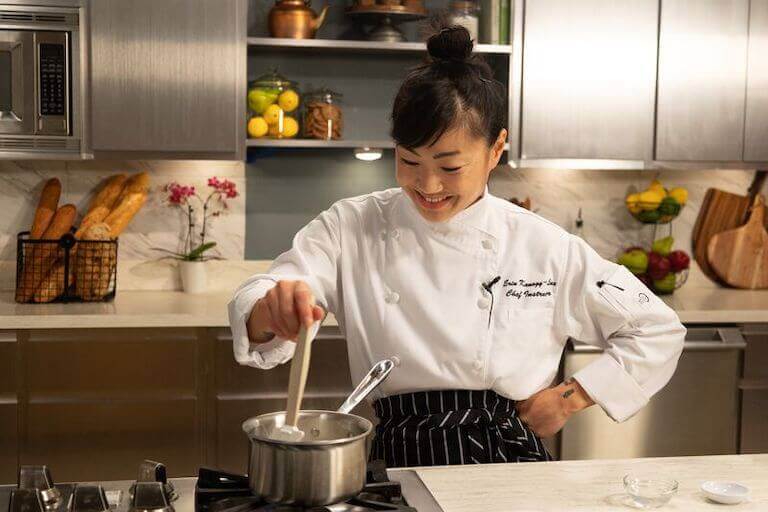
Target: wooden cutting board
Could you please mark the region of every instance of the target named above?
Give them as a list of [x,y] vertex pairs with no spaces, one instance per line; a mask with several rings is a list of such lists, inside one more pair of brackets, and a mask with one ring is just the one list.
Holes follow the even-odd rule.
[[753,289],[768,288],[768,233],[764,225],[765,217],[764,198],[758,194],[747,223],[743,226],[716,234],[710,239],[707,250],[708,260],[716,275],[727,284],[735,287]]
[[715,234],[741,226],[746,222],[750,207],[761,189],[766,178],[767,171],[757,171],[746,196],[715,189],[708,189],[703,200],[692,234],[692,250],[694,258],[706,276],[715,281],[722,281],[712,268],[708,259],[708,246],[711,239]]

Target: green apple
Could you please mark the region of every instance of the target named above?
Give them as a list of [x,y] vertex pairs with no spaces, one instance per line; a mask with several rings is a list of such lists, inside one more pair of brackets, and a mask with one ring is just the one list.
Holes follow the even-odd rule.
[[626,252],[619,257],[618,263],[626,267],[634,274],[638,275],[646,272],[648,265],[648,257],[645,251],[641,249],[635,249]]
[[674,238],[671,236],[666,236],[668,237],[661,238],[654,241],[652,245],[652,251],[657,253],[663,256],[667,256],[671,252],[674,242]]

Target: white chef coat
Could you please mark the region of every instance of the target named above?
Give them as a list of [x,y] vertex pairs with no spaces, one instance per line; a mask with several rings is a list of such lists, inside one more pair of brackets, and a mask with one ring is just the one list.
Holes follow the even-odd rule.
[[[291,249],[279,256],[266,274],[252,276],[237,289],[228,307],[237,362],[266,370],[291,359],[295,344],[279,337],[265,344],[249,343],[245,322],[255,302],[280,280],[304,280],[311,288],[319,304],[334,313],[346,338],[353,381],[358,382],[376,361],[396,356],[401,363],[377,391],[378,397],[424,390],[457,389],[491,389],[512,400],[522,400],[552,384],[568,337],[605,348],[603,355],[573,375],[590,397],[618,422],[633,416],[671,378],[680,356],[686,331],[676,314],[624,267],[601,258],[588,244],[546,219],[486,192],[480,200],[444,223],[426,221],[402,189],[396,188],[339,201],[296,234]],[[489,291],[483,287],[499,277]]]

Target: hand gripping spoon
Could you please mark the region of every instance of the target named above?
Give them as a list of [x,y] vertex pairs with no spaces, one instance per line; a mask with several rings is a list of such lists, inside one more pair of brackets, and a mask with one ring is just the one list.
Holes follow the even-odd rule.
[[309,329],[302,325],[299,331],[294,355],[291,364],[285,420],[283,426],[276,426],[269,437],[275,440],[293,442],[301,441],[305,434],[297,426],[297,422],[306,382],[309,366],[312,340],[309,333]]

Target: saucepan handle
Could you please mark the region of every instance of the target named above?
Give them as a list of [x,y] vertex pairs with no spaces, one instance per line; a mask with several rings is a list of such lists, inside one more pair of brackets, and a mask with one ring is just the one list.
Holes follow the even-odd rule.
[[361,381],[355,389],[347,398],[337,411],[343,413],[348,413],[352,410],[382,382],[385,380],[396,364],[390,359],[385,359],[375,364],[368,373]]

